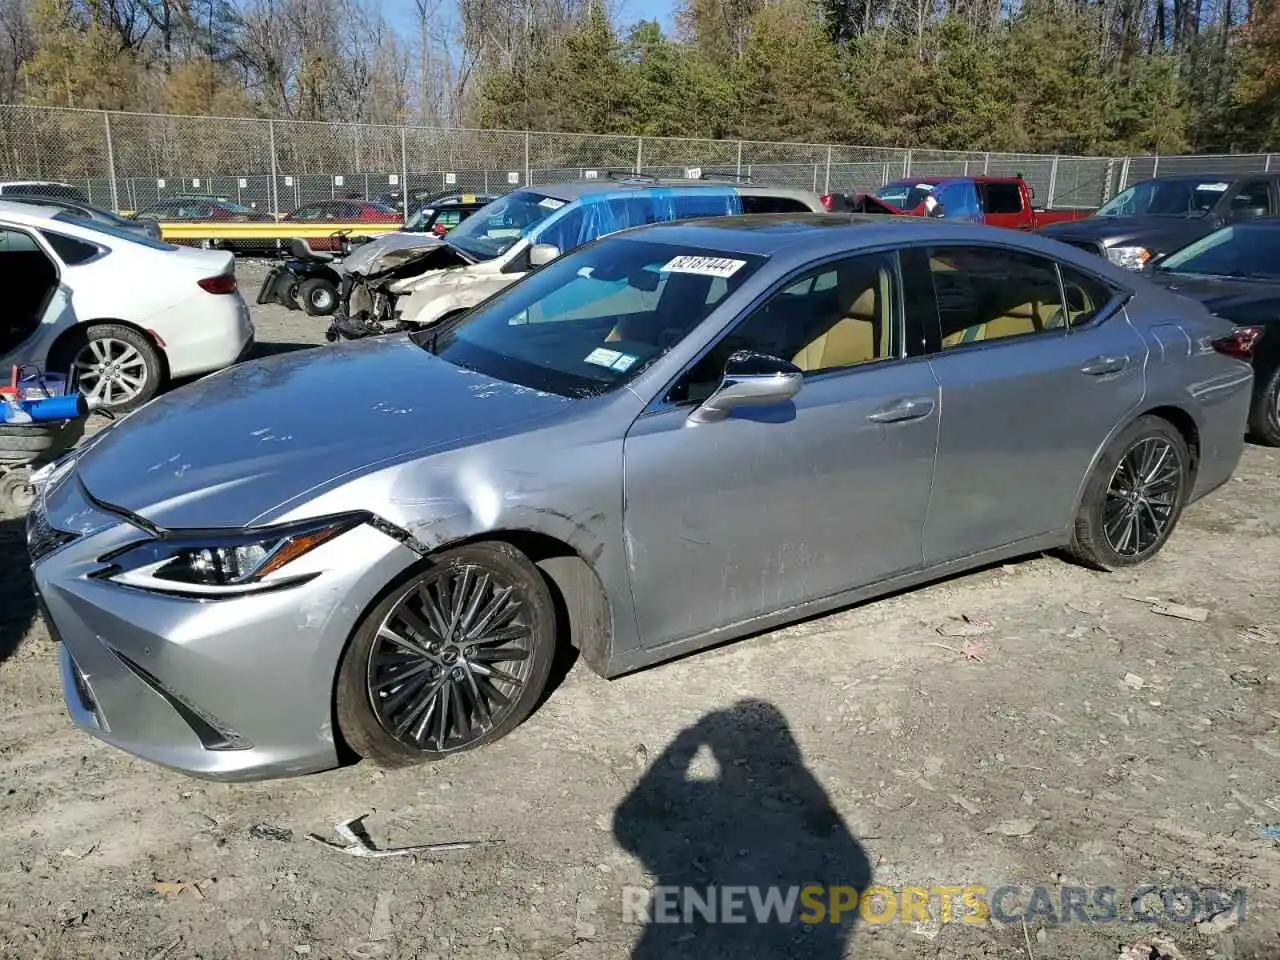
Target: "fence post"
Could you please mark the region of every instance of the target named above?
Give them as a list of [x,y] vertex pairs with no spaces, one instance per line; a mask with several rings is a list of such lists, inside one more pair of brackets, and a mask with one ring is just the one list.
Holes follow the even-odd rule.
[[988,152],[984,154],[983,173],[984,176],[989,175],[990,153]]
[[1120,174],[1120,179],[1115,192],[1118,193],[1127,188],[1128,184],[1131,157],[1125,155]]
[[830,144],[827,151],[825,180],[823,194],[830,194],[831,173],[832,159],[832,147]]
[[524,135],[524,178],[526,187],[531,185],[530,166],[530,134],[527,130]]
[[106,145],[111,206],[113,210],[120,210],[116,175],[112,132],[109,112],[103,111]]
[[406,222],[410,215],[409,202],[409,189],[407,171],[407,138],[406,129],[402,126],[400,130],[401,176],[402,197],[404,214]]
[[1154,155],[1153,167],[1151,176],[1153,180],[1158,174],[1159,161],[1160,159],[1159,155]]
[[637,137],[635,171],[634,171],[637,175],[642,173],[643,154],[642,150],[643,142],[643,137]]
[[1271,163],[1272,155],[1268,153],[1264,162],[1264,172],[1269,172],[1271,167]]
[[741,177],[742,173],[742,164],[743,144],[740,139],[737,144],[736,176]]
[[269,149],[271,157],[271,181],[269,195],[269,201],[273,218],[278,218],[279,212],[278,194],[277,190],[278,170],[274,124],[274,120],[268,120],[269,140]]
[[912,157],[912,150],[907,150],[904,156],[903,167],[903,177],[905,178],[910,176]]
[[1051,209],[1053,207],[1058,173],[1059,157],[1055,154],[1052,161],[1050,175],[1050,179],[1046,207]]

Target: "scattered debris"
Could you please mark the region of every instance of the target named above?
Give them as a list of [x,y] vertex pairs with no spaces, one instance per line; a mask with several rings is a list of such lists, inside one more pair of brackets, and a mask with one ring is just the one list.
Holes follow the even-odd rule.
[[1280,826],[1264,826],[1259,829],[1259,832],[1262,837],[1269,839],[1280,839]]
[[1132,945],[1119,956],[1118,960],[1185,960],[1184,956],[1171,941],[1160,937],[1152,937]]
[[978,639],[971,639],[966,641],[962,647],[961,651],[967,661],[972,662],[983,663],[986,652],[986,646],[985,641]]
[[205,889],[217,881],[213,878],[207,878],[196,881],[164,881],[156,880],[153,885],[153,892],[165,896],[177,897],[185,895],[190,895],[197,899],[202,900],[206,899]]
[[249,830],[249,836],[255,839],[288,842],[292,840],[293,834],[291,829],[281,827],[265,822],[253,825]]
[[360,826],[359,832],[355,829],[373,812],[369,812],[340,821],[334,825],[334,830],[346,843],[335,843],[313,833],[306,835],[312,840],[332,849],[362,858],[382,858],[467,849],[504,842],[500,840],[463,841],[417,845],[395,848],[377,849]]
[[947,637],[970,637],[982,635],[990,632],[994,629],[994,625],[990,618],[983,614],[966,614],[958,620],[950,621],[937,627],[937,632],[941,635]]
[[293,947],[293,953],[300,955],[307,955],[311,953],[311,946],[308,944],[300,944]]
[[977,815],[982,811],[978,805],[958,794],[952,793],[949,798],[967,812],[972,815]]
[[992,828],[988,829],[986,833],[999,833],[1006,836],[1015,837],[1028,836],[1037,826],[1037,820],[1025,818],[1013,819],[1015,820],[1004,821]]
[[96,851],[100,845],[100,841],[96,841],[82,853],[76,853],[69,848],[65,848],[60,852],[60,856],[71,859],[81,860],[87,857]]
[[1270,645],[1275,645],[1280,642],[1272,631],[1268,627],[1261,625],[1251,625],[1240,632],[1239,636],[1241,640],[1248,642],[1259,642]]
[[1245,687],[1256,686],[1260,686],[1263,682],[1261,678],[1253,674],[1252,670],[1242,669],[1231,673],[1229,676],[1230,680],[1237,685]]
[[1239,922],[1239,913],[1233,905],[1228,905],[1196,922],[1195,926],[1199,932],[1212,935],[1226,932],[1236,926]]
[[383,891],[378,894],[369,930],[368,940],[374,942],[389,939],[395,930],[392,925],[390,909],[393,894],[389,891]]
[[150,955],[149,960],[162,960],[175,950],[180,944],[182,939],[181,934],[171,942],[154,953]]
[[1021,922],[1021,924],[1028,960],[1034,960],[1034,955],[1032,951],[1030,939],[1026,923],[1024,918]]
[[1147,685],[1145,680],[1142,677],[1132,673],[1126,673],[1122,680],[1127,686],[1136,691],[1140,691]]
[[1208,619],[1210,612],[1208,608],[1190,606],[1154,597],[1146,597],[1130,595],[1124,595],[1125,599],[1149,605],[1152,613],[1164,616],[1196,622],[1204,622]]

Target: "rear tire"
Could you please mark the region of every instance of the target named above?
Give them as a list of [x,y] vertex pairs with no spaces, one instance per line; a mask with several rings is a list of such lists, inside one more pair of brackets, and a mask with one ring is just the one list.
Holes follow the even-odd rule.
[[485,745],[503,737],[521,723],[538,704],[546,686],[556,650],[554,601],[542,574],[524,554],[504,543],[475,543],[444,552],[389,593],[358,625],[339,668],[335,697],[338,728],[346,742],[356,753],[383,766],[406,766]]
[[338,292],[336,286],[330,281],[320,278],[311,278],[301,283],[298,288],[297,297],[306,313],[311,316],[330,316],[336,311],[338,304]]
[[1105,572],[1146,562],[1160,550],[1175,527],[1187,499],[1191,485],[1190,452],[1185,439],[1172,424],[1158,416],[1143,416],[1120,433],[1104,451],[1087,483],[1067,552],[1080,562]]
[[60,372],[76,373],[79,391],[86,396],[97,400],[111,412],[125,412],[144,404],[155,396],[163,385],[165,369],[158,350],[149,338],[130,327],[98,322],[76,330],[62,347],[51,365]]
[[1261,374],[1262,384],[1255,394],[1249,420],[1250,432],[1260,441],[1269,446],[1280,446],[1280,362],[1276,362],[1275,366],[1267,373]]

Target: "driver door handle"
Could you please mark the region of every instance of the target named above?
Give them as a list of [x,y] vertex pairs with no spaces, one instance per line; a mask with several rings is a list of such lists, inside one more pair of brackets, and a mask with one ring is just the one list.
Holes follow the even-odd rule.
[[1081,367],[1081,372],[1087,375],[1098,376],[1120,372],[1128,366],[1129,358],[1125,356],[1102,356],[1093,359]]
[[935,406],[934,401],[930,398],[922,397],[897,400],[879,408],[867,416],[867,420],[878,423],[889,423],[909,421],[924,418],[931,414]]

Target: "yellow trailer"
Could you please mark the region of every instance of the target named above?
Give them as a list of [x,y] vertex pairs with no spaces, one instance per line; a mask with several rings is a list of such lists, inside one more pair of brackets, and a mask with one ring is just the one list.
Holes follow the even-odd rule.
[[397,223],[339,223],[297,222],[268,223],[264,222],[161,222],[159,226],[165,240],[188,243],[205,240],[218,241],[287,240],[292,238],[315,239],[326,239],[341,232],[354,236],[377,236],[402,230],[404,225]]

